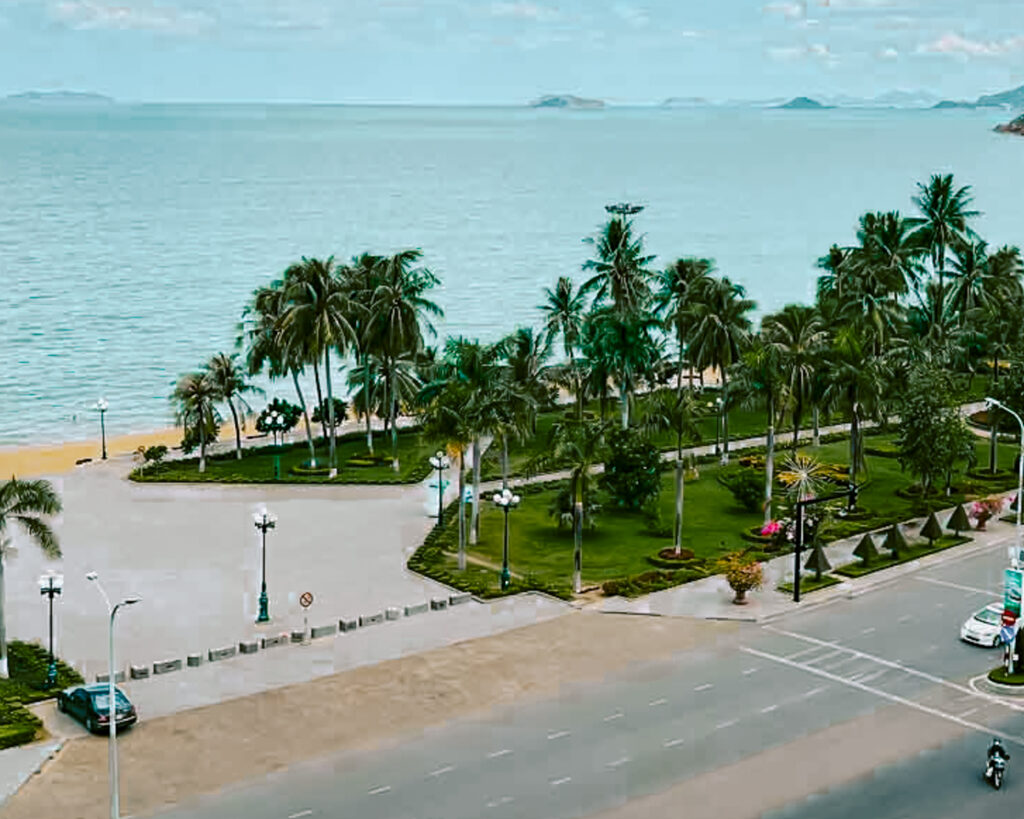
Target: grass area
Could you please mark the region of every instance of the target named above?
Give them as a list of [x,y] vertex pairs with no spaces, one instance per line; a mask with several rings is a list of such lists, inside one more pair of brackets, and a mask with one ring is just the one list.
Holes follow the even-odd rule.
[[[375,463],[363,465],[368,456],[364,433],[349,433],[339,438],[336,447],[338,474],[334,479],[328,479],[325,474],[297,474],[309,461],[309,449],[305,441],[278,447],[271,445],[243,450],[243,459],[238,460],[234,451],[207,457],[206,472],[198,472],[198,456],[151,465],[142,470],[136,469],[130,475],[133,480],[147,482],[265,483],[346,484],[399,484],[419,482],[432,472],[428,459],[438,448],[416,430],[402,430],[398,436],[399,471],[395,471],[390,463],[391,441],[380,435],[375,436]],[[321,437],[316,443],[317,466],[326,468],[328,461],[328,447]],[[280,457],[280,478],[275,480],[275,456]]]
[[54,696],[59,690],[83,682],[81,675],[58,659],[57,679],[53,688],[47,688],[45,684],[49,663],[49,656],[47,650],[36,644],[13,641],[8,644],[8,662],[9,678],[0,680],[0,749],[33,742],[42,726],[41,720],[24,706]]
[[[801,595],[842,583],[842,579],[824,573],[819,581],[812,576],[802,576],[800,583]],[[793,593],[793,583],[782,583],[777,588],[778,591],[789,594]]]
[[916,543],[910,543],[908,549],[902,551],[898,559],[894,559],[887,553],[880,554],[879,558],[866,565],[859,561],[834,569],[834,573],[853,578],[859,577],[915,560],[927,555],[939,552],[949,548],[968,542],[972,539],[965,536],[945,535],[935,541],[933,546],[929,546],[927,541]]
[[1007,673],[1004,667],[1001,665],[988,672],[988,679],[993,682],[1004,685],[1019,686],[1024,686],[1024,672],[1016,672],[1012,675]]

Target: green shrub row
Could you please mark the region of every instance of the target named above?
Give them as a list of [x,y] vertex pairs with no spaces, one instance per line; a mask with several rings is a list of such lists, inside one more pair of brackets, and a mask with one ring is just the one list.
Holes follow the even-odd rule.
[[703,568],[686,568],[673,571],[662,570],[645,572],[635,576],[605,581],[602,585],[602,592],[608,596],[621,596],[629,598],[636,597],[662,590],[703,578],[708,576],[708,572]]

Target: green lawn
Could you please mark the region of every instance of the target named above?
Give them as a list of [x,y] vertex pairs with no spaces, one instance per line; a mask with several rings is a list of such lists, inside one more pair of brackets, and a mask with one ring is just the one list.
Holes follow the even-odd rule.
[[[280,482],[297,483],[369,484],[414,483],[423,480],[431,471],[428,459],[438,448],[416,431],[401,431],[398,436],[399,472],[393,469],[390,462],[391,441],[378,434],[375,438],[375,453],[384,462],[369,466],[355,466],[348,463],[352,459],[367,455],[364,433],[351,433],[339,438],[336,448],[338,475],[331,481],[324,475],[309,475],[293,474],[292,467],[300,467],[309,460],[308,445],[303,441],[278,448],[272,445],[245,449],[240,461],[232,451],[207,458],[206,472],[198,473],[198,456],[149,466],[143,471],[135,470],[131,476],[134,480],[160,482],[274,483],[274,456],[280,456]],[[316,449],[318,466],[326,467],[328,462],[328,446],[319,438]]]
[[[816,580],[813,574],[802,575],[800,585],[801,594],[805,594],[841,583],[842,580],[828,574],[823,574],[820,580]],[[793,583],[782,583],[776,589],[787,594],[793,594]]]

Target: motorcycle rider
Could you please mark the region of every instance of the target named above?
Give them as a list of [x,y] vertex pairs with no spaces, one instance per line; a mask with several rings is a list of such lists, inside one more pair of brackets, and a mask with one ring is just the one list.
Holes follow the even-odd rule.
[[985,776],[990,777],[992,773],[992,762],[997,757],[1002,758],[1004,762],[1009,760],[1010,756],[1001,743],[998,737],[995,737],[989,747],[987,753],[988,765]]

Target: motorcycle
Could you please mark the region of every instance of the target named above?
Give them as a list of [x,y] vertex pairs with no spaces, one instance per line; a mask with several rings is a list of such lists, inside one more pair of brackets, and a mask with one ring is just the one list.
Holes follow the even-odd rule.
[[991,784],[994,789],[1000,790],[1005,775],[1006,761],[1002,756],[996,754],[989,758],[988,764],[984,776],[985,780]]

